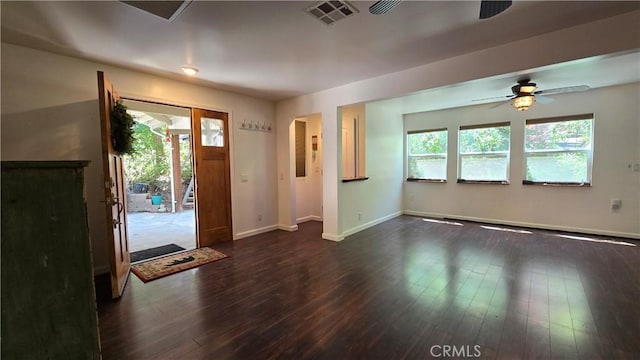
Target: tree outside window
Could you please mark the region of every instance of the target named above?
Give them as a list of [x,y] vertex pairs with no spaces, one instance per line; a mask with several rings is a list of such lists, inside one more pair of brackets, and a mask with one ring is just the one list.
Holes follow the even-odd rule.
[[508,181],[509,158],[510,142],[510,125],[507,123],[485,125],[469,126],[461,127],[459,133],[459,182],[470,181],[497,181],[504,182]]
[[552,119],[527,120],[525,130],[525,182],[582,183],[591,183],[592,137],[593,118],[591,114],[581,116]]
[[447,129],[439,129],[437,130],[429,130],[425,131],[409,132],[407,136],[408,154],[408,180],[437,180],[442,181],[446,180],[447,170]]

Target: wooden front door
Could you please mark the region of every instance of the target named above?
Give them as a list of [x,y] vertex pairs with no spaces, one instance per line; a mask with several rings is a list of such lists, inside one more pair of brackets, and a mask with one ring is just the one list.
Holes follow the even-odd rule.
[[130,271],[130,258],[127,229],[126,210],[126,192],[123,161],[121,157],[114,152],[111,136],[110,118],[112,110],[118,98],[113,86],[102,71],[98,71],[98,85],[102,142],[102,150],[106,212],[107,223],[106,230],[108,241],[108,248],[110,260],[112,298],[119,298],[123,293]]
[[196,209],[196,228],[198,243],[198,247],[210,246],[218,242],[232,240],[231,198],[228,117],[227,113],[193,108],[192,114],[193,143]]

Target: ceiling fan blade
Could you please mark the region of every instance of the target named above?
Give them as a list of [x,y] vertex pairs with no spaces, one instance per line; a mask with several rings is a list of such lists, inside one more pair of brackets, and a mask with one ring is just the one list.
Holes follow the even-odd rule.
[[372,14],[376,15],[385,14],[391,10],[399,4],[402,0],[380,0],[375,3],[369,7],[369,12]]
[[481,0],[480,14],[479,19],[485,19],[490,18],[499,14],[503,12],[512,5],[512,1],[501,1],[485,0]]
[[547,96],[542,95],[538,95],[534,97],[536,101],[537,102],[541,104],[546,104],[551,103],[555,101],[556,100],[552,98]]
[[474,102],[481,101],[495,100],[504,99],[506,98],[509,99],[515,96],[513,95],[508,95],[504,96],[495,97],[485,98],[471,100]]
[[590,89],[590,87],[586,85],[580,85],[579,86],[575,86],[556,88],[536,91],[532,93],[535,95],[544,94],[556,94],[561,93],[576,92],[585,91]]
[[510,101],[504,101],[500,102],[490,107],[489,106],[489,110],[491,110],[499,107],[506,104],[510,103]]

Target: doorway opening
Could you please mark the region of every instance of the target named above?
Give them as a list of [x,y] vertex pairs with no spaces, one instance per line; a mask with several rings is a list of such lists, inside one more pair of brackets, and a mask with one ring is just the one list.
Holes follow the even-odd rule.
[[290,132],[293,137],[295,145],[293,148],[294,154],[296,181],[295,180],[296,199],[294,212],[296,216],[296,224],[308,221],[322,221],[323,217],[323,179],[322,156],[322,118],[321,114],[307,115],[309,116],[297,117],[290,126]]
[[135,122],[134,154],[124,156],[124,168],[127,193],[127,225],[129,237],[129,247],[132,263],[175,252],[196,248],[196,227],[191,124],[191,109],[187,108],[134,100],[123,99],[123,104],[127,107]]

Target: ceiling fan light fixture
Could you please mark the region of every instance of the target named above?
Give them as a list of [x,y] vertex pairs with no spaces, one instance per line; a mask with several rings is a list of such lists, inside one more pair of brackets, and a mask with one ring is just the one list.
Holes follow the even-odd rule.
[[182,66],[181,68],[184,73],[189,76],[195,76],[199,71],[199,69],[197,67],[189,65],[184,65],[186,66]]
[[537,87],[536,85],[537,84],[529,83],[520,87],[520,92],[530,94],[534,92]]
[[513,98],[511,103],[513,107],[517,109],[519,111],[525,111],[529,109],[535,102],[535,97],[532,95],[521,95],[523,96],[518,96],[514,98]]

